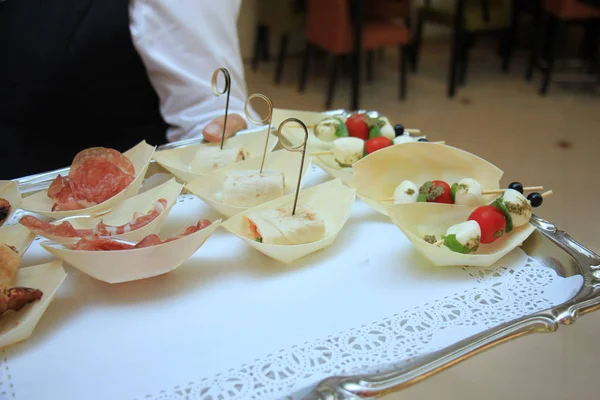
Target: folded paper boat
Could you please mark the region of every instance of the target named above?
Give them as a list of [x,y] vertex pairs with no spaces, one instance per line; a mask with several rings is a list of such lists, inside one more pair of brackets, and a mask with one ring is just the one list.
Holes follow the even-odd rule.
[[107,251],[94,251],[72,250],[66,247],[78,240],[70,240],[57,243],[49,241],[41,242],[42,247],[58,258],[96,279],[110,283],[118,283],[148,278],[164,274],[173,270],[181,265],[191,257],[220,225],[222,220],[217,220],[204,229],[170,242],[153,246],[136,249]]
[[[193,172],[192,165],[196,152],[202,147],[218,147],[221,143],[200,143],[166,150],[158,151],[154,154],[154,160],[180,180],[186,184],[207,173],[197,172]],[[268,127],[246,134],[239,134],[226,140],[224,147],[229,148],[241,146],[247,154],[249,159],[261,156],[264,152],[266,136]],[[267,152],[271,152],[279,142],[277,136],[271,133],[268,145]]]
[[[353,165],[353,174],[350,186],[356,188],[357,196],[382,214],[386,214],[386,207],[394,202],[379,201],[383,199],[393,198],[395,188],[404,180],[409,180],[419,186],[427,181],[438,180],[443,180],[451,184],[465,178],[471,178],[479,181],[484,191],[498,189],[503,171],[483,159],[463,150],[441,144],[417,142],[403,144],[389,147],[370,154]],[[484,196],[486,202],[494,199],[498,195]]]
[[391,205],[386,208],[389,216],[412,243],[419,252],[435,266],[468,266],[489,267],[505,255],[523,243],[535,230],[534,226],[530,223],[514,229],[490,244],[482,244],[475,254],[463,254],[451,251],[445,246],[436,246],[427,242],[422,238],[426,235],[435,235],[438,240],[446,233],[447,229],[453,225],[466,221],[476,207],[450,205],[435,203],[412,203],[406,204]]
[[58,289],[66,277],[61,261],[57,260],[46,264],[19,269],[15,286],[22,287],[28,287],[41,290],[44,293],[41,299],[27,305],[17,312],[9,311],[0,317],[0,347],[4,347],[26,339],[31,335],[34,329],[54,297]]
[[137,194],[144,179],[149,164],[155,149],[156,148],[143,141],[131,149],[123,153],[133,164],[135,171],[135,178],[129,186],[125,189],[111,198],[99,204],[84,209],[64,211],[51,211],[54,203],[47,195],[47,190],[43,190],[25,198],[21,204],[22,209],[54,219],[59,219],[77,215],[89,215],[100,214],[114,207],[122,201]]
[[[227,217],[231,217],[237,214],[250,208],[230,205],[223,202],[222,194],[223,186],[227,173],[235,171],[246,170],[254,170],[259,171],[262,159],[260,156],[252,159],[247,160],[224,167],[204,175],[187,184],[186,189],[200,198],[219,212]],[[264,169],[274,169],[283,171],[285,182],[284,195],[290,194],[295,192],[297,185],[299,176],[298,172],[302,154],[297,152],[289,152],[286,150],[279,150],[266,155]],[[303,173],[303,177],[310,169],[311,159],[307,157],[304,164]]]
[[254,212],[273,210],[293,204],[294,198],[294,193],[244,211],[227,220],[222,226],[251,246],[268,256],[284,263],[289,263],[307,255],[331,245],[345,224],[351,212],[355,197],[355,190],[344,185],[340,180],[336,179],[301,191],[298,200],[298,204],[308,206],[315,210],[325,222],[326,233],[324,238],[315,242],[296,245],[281,245],[260,243],[249,237],[245,221],[247,215]]

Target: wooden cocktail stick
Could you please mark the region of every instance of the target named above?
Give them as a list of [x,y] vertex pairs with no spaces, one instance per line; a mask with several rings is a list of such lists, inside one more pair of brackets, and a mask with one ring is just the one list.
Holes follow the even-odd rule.
[[[504,189],[491,190],[482,192],[483,195],[499,194],[503,194],[503,192],[509,189],[504,188]],[[542,186],[534,186],[532,187],[524,187],[523,189],[524,193],[526,191],[540,191],[544,189],[544,187]]]
[[433,243],[434,246],[439,247],[444,244],[445,240],[441,239],[443,240],[436,241],[438,242]]

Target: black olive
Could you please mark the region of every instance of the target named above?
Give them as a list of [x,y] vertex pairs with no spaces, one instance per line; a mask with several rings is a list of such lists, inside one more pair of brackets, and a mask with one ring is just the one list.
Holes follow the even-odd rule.
[[421,138],[417,140],[420,142],[428,142],[428,139],[424,138]]
[[405,130],[404,126],[400,124],[396,124],[394,128],[395,132],[395,136],[402,136],[404,134],[404,130]]
[[513,182],[508,185],[509,190],[510,189],[512,189],[517,191],[522,194],[523,194],[523,185],[519,182]]
[[537,207],[541,206],[543,202],[543,198],[541,194],[536,192],[532,193],[530,193],[527,197],[532,207]]

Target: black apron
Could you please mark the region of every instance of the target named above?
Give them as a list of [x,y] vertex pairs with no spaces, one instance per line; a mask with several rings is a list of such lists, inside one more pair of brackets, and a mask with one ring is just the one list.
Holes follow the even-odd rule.
[[87,147],[102,146],[124,151],[145,139],[149,144],[157,145],[166,142],[166,124],[160,115],[158,98],[148,79],[144,66],[134,47],[129,29],[128,0],[7,0],[0,3],[0,179],[9,179],[68,166],[77,152]]

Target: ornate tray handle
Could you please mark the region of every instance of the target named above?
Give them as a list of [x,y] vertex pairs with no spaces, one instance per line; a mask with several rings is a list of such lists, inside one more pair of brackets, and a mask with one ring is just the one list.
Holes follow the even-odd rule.
[[540,233],[569,254],[576,263],[577,273],[583,276],[584,282],[579,292],[570,300],[556,307],[523,317],[477,334],[446,348],[415,358],[404,361],[389,368],[389,372],[375,374],[331,377],[324,380],[304,399],[309,400],[331,400],[368,398],[379,397],[408,387],[492,347],[531,333],[556,331],[561,324],[568,325],[574,323],[579,316],[600,308],[600,257],[572,238],[565,232],[557,229],[555,225],[534,215],[531,220]]

